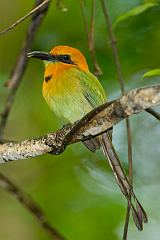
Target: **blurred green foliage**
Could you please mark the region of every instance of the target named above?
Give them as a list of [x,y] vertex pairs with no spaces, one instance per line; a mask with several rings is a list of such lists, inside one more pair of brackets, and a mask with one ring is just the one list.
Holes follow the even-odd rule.
[[[65,152],[59,156],[44,155],[38,158],[1,165],[1,171],[23,189],[31,195],[44,210],[50,222],[69,240],[104,240],[121,239],[125,215],[126,203],[115,182],[108,165],[100,152],[94,155],[85,149],[80,143],[67,148]],[[110,0],[108,5],[113,23],[121,16],[123,20],[116,23],[115,33],[117,38],[123,74],[125,79],[126,89],[147,85],[159,82],[159,77],[142,78],[144,73],[152,69],[160,68],[160,10],[159,1],[121,0]],[[134,178],[135,191],[142,202],[149,215],[149,222],[142,233],[138,232],[131,220],[129,232],[129,239],[159,240],[160,232],[159,228],[160,220],[159,204],[160,200],[160,187],[159,134],[160,130],[159,122],[147,114],[147,112],[131,118],[133,140]],[[61,123],[52,113],[42,98],[41,89],[43,78],[43,67],[42,63],[32,59],[29,63],[23,80],[18,91],[15,102],[10,115],[5,135],[6,139],[20,140],[41,135],[61,127]],[[53,1],[46,17],[38,31],[33,46],[33,50],[49,51],[54,45],[69,45],[80,49],[85,55],[92,71],[93,66],[89,55],[79,1],[64,1],[68,11],[64,12],[58,9]],[[33,216],[8,194],[0,189],[0,240],[15,240],[19,239],[28,240],[45,240],[50,239],[37,223]],[[100,3],[97,0],[95,31],[95,39],[97,59],[103,71],[100,80],[106,91],[110,100],[120,95],[120,90],[116,75],[112,52],[105,22]],[[18,54],[30,20],[27,20],[5,35],[0,37],[0,110],[2,109],[8,90],[3,86],[9,75]],[[28,0],[10,0],[6,1],[0,0],[0,26],[2,30],[29,11],[34,1]],[[113,140],[120,157],[125,165],[127,165],[127,146],[125,125],[122,121],[114,130]],[[133,12],[135,8],[139,8],[143,4],[155,5],[136,14],[127,14]],[[86,13],[89,20],[90,15],[91,0],[86,2]]]
[[147,77],[160,76],[160,69],[159,68],[157,69],[153,69],[144,73],[142,77],[145,78]]

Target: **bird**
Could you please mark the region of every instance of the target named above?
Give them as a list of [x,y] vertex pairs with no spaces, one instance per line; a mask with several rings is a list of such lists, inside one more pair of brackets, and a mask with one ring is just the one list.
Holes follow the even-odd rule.
[[[34,51],[27,54],[27,56],[43,60],[45,68],[42,92],[44,98],[52,111],[67,123],[73,123],[79,120],[95,108],[105,103],[107,99],[104,89],[98,79],[90,72],[89,67],[85,58],[81,51],[75,48],[68,46],[54,46],[50,52]],[[117,182],[122,192],[126,198],[132,211],[132,213],[135,224],[139,230],[143,230],[143,222],[147,222],[147,216],[142,206],[135,195],[121,164],[115,151],[112,142],[111,130],[110,130],[95,138],[90,139],[83,142],[86,147],[93,152],[100,148],[101,148],[106,158],[107,158],[112,169]],[[133,204],[130,197],[130,193],[135,201],[135,207]]]

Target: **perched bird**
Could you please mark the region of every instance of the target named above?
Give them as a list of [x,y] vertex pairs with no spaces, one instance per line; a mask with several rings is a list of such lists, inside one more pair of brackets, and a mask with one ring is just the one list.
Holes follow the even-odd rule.
[[[45,52],[36,51],[28,53],[28,57],[32,57],[44,60],[45,69],[43,87],[42,91],[45,99],[52,111],[58,116],[63,119],[68,123],[73,123],[79,120],[94,108],[106,102],[107,100],[103,87],[98,80],[90,71],[85,58],[79,50],[68,46],[55,46],[49,53]],[[111,142],[111,134],[107,132],[95,138],[85,141],[84,144],[93,152],[101,146],[105,156],[107,157],[121,191],[125,196],[130,205],[135,223],[139,230],[142,230],[143,226],[143,221],[146,222],[147,218],[146,213],[137,199],[130,185],[123,169],[118,159]],[[130,198],[129,194],[130,192],[136,203],[136,207],[135,208]]]

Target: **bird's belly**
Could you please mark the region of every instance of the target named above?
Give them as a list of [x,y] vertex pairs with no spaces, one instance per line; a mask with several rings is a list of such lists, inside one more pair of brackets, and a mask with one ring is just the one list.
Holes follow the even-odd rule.
[[75,94],[71,96],[70,94],[59,95],[49,96],[44,95],[44,97],[49,106],[54,113],[61,118],[67,122],[71,122],[72,123],[80,119],[90,111],[92,110],[92,107],[82,94],[78,93]]

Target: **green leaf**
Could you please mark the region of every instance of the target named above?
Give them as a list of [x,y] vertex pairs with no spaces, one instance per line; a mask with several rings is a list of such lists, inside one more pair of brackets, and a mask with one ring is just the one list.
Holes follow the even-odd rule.
[[118,24],[122,21],[126,20],[130,17],[132,17],[138,15],[151,8],[159,5],[159,4],[155,2],[151,2],[149,3],[145,3],[134,8],[127,12],[126,12],[123,14],[117,17],[118,18],[114,21],[113,25],[113,27],[114,29],[117,25]]
[[155,69],[148,71],[147,72],[143,74],[142,78],[150,77],[159,76],[160,76],[160,68],[156,68],[158,69]]

